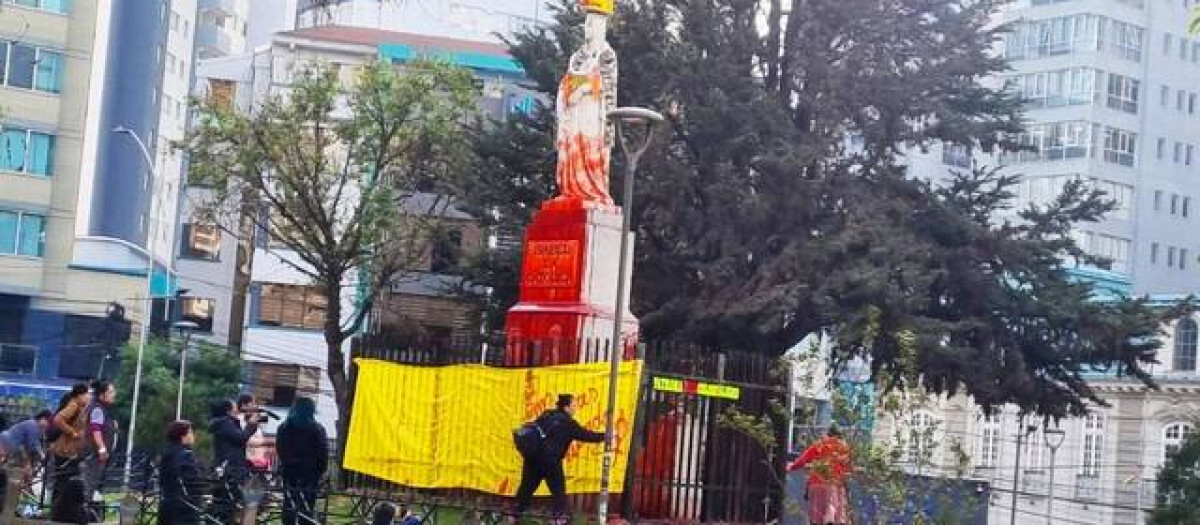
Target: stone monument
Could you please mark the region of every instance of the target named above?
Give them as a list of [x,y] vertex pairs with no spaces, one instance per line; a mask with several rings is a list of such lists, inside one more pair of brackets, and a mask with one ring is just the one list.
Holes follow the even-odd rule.
[[[518,304],[507,313],[506,326],[508,340],[507,359],[513,363],[545,365],[607,359],[607,344],[613,329],[616,298],[622,217],[620,208],[615,206],[609,192],[610,157],[616,139],[614,126],[605,116],[617,106],[617,55],[606,40],[609,19],[614,12],[614,0],[581,0],[586,13],[583,45],[572,55],[556,96],[557,195],[543,204],[526,231]],[[629,354],[636,342],[638,327],[636,317],[624,312],[621,347]],[[587,351],[599,341],[599,352]]]

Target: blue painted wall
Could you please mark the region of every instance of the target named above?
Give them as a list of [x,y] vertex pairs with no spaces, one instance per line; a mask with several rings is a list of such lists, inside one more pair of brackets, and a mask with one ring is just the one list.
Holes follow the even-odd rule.
[[113,0],[102,104],[98,156],[89,234],[121,239],[144,247],[147,234],[138,223],[150,204],[150,195],[144,181],[148,168],[134,141],[130,137],[110,132],[116,126],[123,126],[134,131],[144,140],[152,155],[161,100],[158,89],[163,71],[162,58],[166,51],[164,46],[160,54],[160,44],[165,42],[169,10],[163,9],[166,0]]

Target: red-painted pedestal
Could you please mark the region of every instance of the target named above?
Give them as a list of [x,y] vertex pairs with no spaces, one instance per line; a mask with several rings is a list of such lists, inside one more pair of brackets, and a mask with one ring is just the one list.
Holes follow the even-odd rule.
[[[508,313],[506,321],[507,341],[507,358],[509,363],[533,366],[607,360],[613,328],[616,301],[622,215],[618,209],[565,206],[550,200],[535,216],[526,233],[519,301]],[[627,310],[623,315],[622,346],[629,359],[635,354],[638,320]],[[625,288],[626,298],[629,294],[628,277]]]

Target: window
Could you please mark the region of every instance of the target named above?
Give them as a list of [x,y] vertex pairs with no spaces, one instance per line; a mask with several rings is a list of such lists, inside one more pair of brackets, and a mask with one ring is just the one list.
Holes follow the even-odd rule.
[[970,149],[966,145],[943,143],[942,159],[943,163],[947,165],[962,168],[971,168],[971,154]]
[[994,414],[990,415],[983,415],[981,418],[980,438],[977,467],[984,468],[994,468],[999,465],[999,461],[1001,437],[1001,418],[1000,414]]
[[1175,263],[1176,247],[1172,246],[1168,246],[1167,255],[1167,267],[1175,267]]
[[67,14],[69,7],[70,0],[3,0],[3,3],[12,4],[24,7],[33,8],[60,14]]
[[1131,241],[1127,239],[1085,231],[1076,231],[1074,235],[1077,243],[1082,250],[1091,256],[1108,260],[1110,269],[1118,273],[1126,273],[1129,268],[1129,256]]
[[1104,414],[1097,414],[1093,413],[1086,416],[1083,422],[1082,443],[1082,460],[1080,464],[1080,475],[1098,478],[1103,452],[1105,418]]
[[1162,53],[1168,56],[1172,47],[1172,35],[1168,33],[1163,34],[1162,47]]
[[1122,219],[1129,219],[1132,213],[1134,193],[1132,185],[1130,185],[1096,178],[1092,178],[1087,180],[1087,186],[1091,189],[1103,192],[1107,198],[1113,200],[1117,206],[1109,214],[1109,218]]
[[275,284],[262,284],[257,324],[263,325],[318,330],[323,328],[327,301],[315,286]]
[[11,211],[0,211],[0,254],[7,255],[16,255],[32,257],[42,257],[44,249],[45,216],[25,212]]
[[937,423],[933,415],[925,410],[914,413],[909,423],[908,450],[908,462],[915,464],[929,463],[935,448],[935,434]]
[[1166,141],[1164,138],[1158,138],[1156,145],[1156,157],[1160,160],[1164,158]]
[[1197,95],[1196,93],[1190,93],[1188,96],[1188,111],[1189,115],[1194,115],[1196,107]]
[[1156,190],[1154,193],[1153,211],[1161,211],[1161,206],[1163,194],[1162,190]]
[[48,134],[11,126],[5,126],[0,136],[0,171],[8,171],[45,176],[51,175],[52,169],[52,160],[54,149],[54,137]]
[[1177,90],[1176,95],[1176,109],[1181,112],[1184,111],[1186,98],[1186,92],[1182,90]]
[[1187,56],[1189,47],[1187,40],[1183,36],[1179,40],[1179,58],[1182,60],[1187,60]]
[[1115,128],[1110,127],[1105,129],[1104,152],[1104,160],[1108,162],[1131,167],[1135,164],[1136,140],[1136,134]]
[[180,256],[187,258],[192,258],[216,261],[220,259],[220,252],[221,232],[219,227],[211,225],[185,224],[182,231],[183,243]]
[[1162,458],[1165,463],[1172,455],[1178,452],[1186,440],[1194,431],[1192,424],[1183,422],[1176,422],[1165,425],[1163,432],[1163,454]]
[[453,271],[458,266],[462,250],[462,232],[456,229],[439,228],[434,233],[431,245],[430,272],[438,273],[445,273]]
[[1153,242],[1151,245],[1150,256],[1150,260],[1151,264],[1157,264],[1159,256],[1159,251],[1160,247],[1159,243]]
[[1182,159],[1183,145],[1179,142],[1175,142],[1173,152],[1173,163],[1180,163]]
[[1019,135],[1018,139],[1024,150],[1006,156],[1004,160],[1016,162],[1047,161],[1090,157],[1093,143],[1093,124],[1082,121],[1052,122],[1028,125],[1026,132]]
[[[1131,61],[1140,62],[1141,58],[1143,34],[1144,30],[1137,26],[1114,20],[1111,20],[1111,37],[1112,49],[1115,54],[1120,57]],[[1103,26],[1103,22],[1099,25]]]
[[1097,95],[1097,89],[1100,85],[1100,72],[1096,69],[1081,67],[1020,75],[1013,77],[1010,81],[1011,88],[1024,98],[1027,104],[1034,107],[1056,107],[1092,104]]
[[1188,255],[1188,250],[1185,248],[1180,248],[1179,260],[1179,264],[1178,268],[1181,270],[1186,270],[1186,263]]
[[1192,162],[1194,151],[1194,145],[1189,144],[1186,147],[1184,162],[1185,165],[1190,166]]
[[1164,108],[1168,107],[1169,102],[1168,102],[1170,94],[1170,88],[1163,84],[1160,88],[1160,106]]
[[1182,217],[1187,218],[1189,215],[1190,201],[1190,197],[1183,197],[1181,204],[1181,213]]
[[211,299],[207,299],[188,297],[182,297],[180,301],[180,315],[182,320],[194,322],[199,326],[195,329],[199,332],[211,333],[213,329],[213,322],[215,307],[215,302]]
[[1129,113],[1137,114],[1138,104],[1140,81],[1125,76],[1113,74],[1108,74],[1108,99],[1107,103],[1110,108]]
[[61,53],[43,48],[14,43],[0,44],[0,72],[0,80],[7,86],[51,93],[59,93],[63,66]]
[[[1015,25],[1010,33],[1005,34],[1004,56],[1011,60],[1030,59],[1104,49],[1101,26],[1108,20],[1103,17],[1087,14],[1081,14],[1047,19],[1026,21]],[[1142,33],[1140,28],[1126,24],[1115,24],[1109,41],[1113,47],[1115,53],[1123,57],[1140,60]]]
[[1170,201],[1170,215],[1176,215],[1178,211],[1179,199],[1179,195],[1172,193]]
[[1192,63],[1200,63],[1200,43],[1192,43]]

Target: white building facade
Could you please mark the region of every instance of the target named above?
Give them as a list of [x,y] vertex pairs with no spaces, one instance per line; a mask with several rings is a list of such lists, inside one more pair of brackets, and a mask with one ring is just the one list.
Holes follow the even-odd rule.
[[1185,35],[1187,13],[1194,0],[1018,0],[1006,6],[998,18],[1012,28],[999,48],[1014,68],[1001,79],[1027,99],[1028,130],[1020,140],[1030,151],[986,159],[959,147],[937,146],[928,154],[914,155],[910,169],[914,176],[938,180],[949,168],[967,169],[974,163],[1008,166],[1009,172],[1024,176],[1017,192],[1021,203],[1046,203],[1057,196],[1068,179],[1082,179],[1117,202],[1117,208],[1101,223],[1081,226],[1075,236],[1086,252],[1112,259],[1112,270],[1131,279],[1135,293],[1189,293],[1200,290],[1200,238],[1192,233],[1198,223],[1196,204],[1200,186],[1200,41]]

